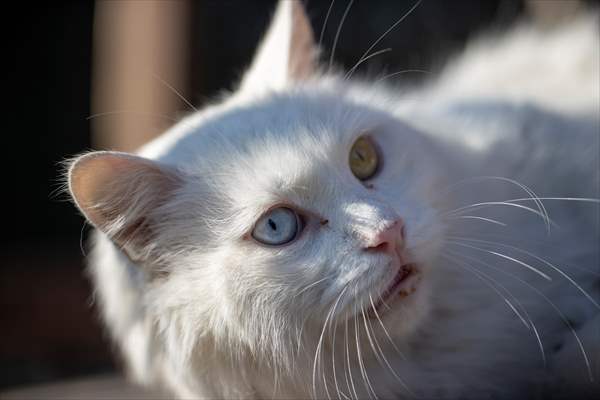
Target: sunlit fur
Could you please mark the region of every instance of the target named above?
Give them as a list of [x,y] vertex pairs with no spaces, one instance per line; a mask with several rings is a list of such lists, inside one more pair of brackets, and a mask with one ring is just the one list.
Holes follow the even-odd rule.
[[[413,395],[429,398],[514,398],[565,393],[575,396],[598,391],[597,383],[590,383],[590,373],[600,380],[597,359],[600,349],[592,324],[598,322],[598,247],[598,204],[592,200],[543,200],[543,209],[532,197],[531,188],[538,197],[598,199],[599,100],[588,88],[598,86],[598,20],[584,19],[556,33],[544,36],[524,27],[503,39],[480,41],[423,88],[409,89],[344,79],[342,74],[317,72],[309,80],[280,82],[269,90],[256,91],[247,83],[222,102],[195,113],[140,150],[139,155],[177,168],[183,181],[154,219],[160,262],[135,265],[102,231],[94,234],[91,271],[101,312],[136,381],[164,386],[184,398],[404,398]],[[368,314],[393,277],[389,255],[364,251],[366,240],[383,225],[399,218],[406,222],[406,248],[422,273],[416,292],[398,301],[380,319]],[[248,238],[254,223],[266,210],[277,205],[291,206],[306,216],[306,227],[296,241],[281,247],[265,247]],[[351,174],[347,158],[354,140],[367,134],[379,149],[382,166],[368,188]],[[538,57],[551,47],[562,55],[541,66]],[[540,90],[532,81],[553,82],[552,90]],[[517,70],[496,62],[511,57]],[[576,288],[557,268],[581,286]],[[537,53],[522,50],[524,42]],[[461,90],[466,79],[470,90]],[[139,201],[130,193],[132,205]]]

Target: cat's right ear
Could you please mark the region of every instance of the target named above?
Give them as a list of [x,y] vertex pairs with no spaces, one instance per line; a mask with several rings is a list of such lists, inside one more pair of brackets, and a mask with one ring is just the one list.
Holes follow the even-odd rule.
[[315,74],[318,51],[309,19],[300,0],[280,0],[267,32],[259,47],[250,67],[243,78],[240,88],[241,92],[252,93],[258,93],[272,89],[279,89],[292,82],[297,82],[309,78]]
[[77,206],[90,223],[108,236],[133,259],[142,259],[148,255],[153,243],[155,222],[160,216],[160,209],[165,207],[173,194],[182,185],[182,176],[172,168],[147,159],[125,153],[104,151],[85,154],[75,159],[70,165],[68,171],[68,189]]

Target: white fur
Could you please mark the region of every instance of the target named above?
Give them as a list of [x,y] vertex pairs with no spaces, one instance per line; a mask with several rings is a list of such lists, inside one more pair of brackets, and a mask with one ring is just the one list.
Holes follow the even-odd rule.
[[[577,324],[588,357],[597,359],[600,349],[593,336],[593,318],[598,321],[598,309],[562,275],[538,259],[508,247],[473,241],[452,244],[456,236],[511,244],[551,261],[579,283],[598,301],[598,277],[581,269],[598,270],[598,204],[550,200],[544,203],[559,228],[550,225],[550,234],[542,218],[515,206],[489,206],[460,214],[502,221],[506,228],[484,220],[450,217],[447,212],[468,204],[530,197],[520,186],[493,177],[506,177],[531,187],[542,197],[598,197],[599,172],[598,163],[598,22],[589,18],[548,36],[523,27],[494,43],[490,40],[474,45],[425,88],[411,91],[357,82],[348,82],[334,75],[318,75],[301,83],[285,80],[287,37],[268,38],[238,93],[187,118],[139,151],[140,156],[177,168],[185,181],[164,206],[157,241],[165,246],[164,275],[156,277],[124,255],[101,231],[96,233],[91,269],[103,316],[132,373],[139,383],[164,385],[183,398],[273,398],[340,397],[356,397],[405,398],[412,393],[425,398],[511,398],[553,394],[560,382],[571,395],[599,390],[590,382],[579,346],[555,310],[542,296],[515,278],[492,269],[498,268],[534,286]],[[379,294],[391,281],[387,255],[364,253],[365,238],[398,216],[406,221],[407,247],[423,271],[417,291],[399,302],[382,320],[402,356],[395,349],[376,319],[365,325],[359,310],[370,308],[368,293]],[[280,248],[266,248],[245,237],[262,213],[277,204],[289,204],[309,214],[306,228],[296,243]],[[353,177],[348,167],[348,153],[354,140],[367,132],[379,146],[384,164],[369,190]],[[281,5],[273,30],[290,32],[291,18]],[[552,278],[551,282],[507,256],[527,263]],[[468,271],[469,267],[493,277],[499,285],[492,289],[484,276]],[[467,257],[458,266],[447,258],[451,252]],[[543,367],[536,331],[543,343],[547,366]],[[526,327],[502,295],[524,316]],[[482,247],[506,257],[480,251],[466,245]],[[382,347],[385,361],[370,345]],[[517,203],[537,209],[533,200]],[[318,224],[318,216],[329,220],[326,226]],[[600,377],[598,366],[592,365],[597,381]],[[563,346],[556,358],[553,346]]]

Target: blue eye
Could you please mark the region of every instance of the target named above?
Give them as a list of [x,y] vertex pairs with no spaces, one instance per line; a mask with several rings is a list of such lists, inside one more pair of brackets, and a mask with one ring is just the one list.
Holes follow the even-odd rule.
[[301,222],[300,218],[296,212],[289,208],[284,207],[280,207],[271,210],[262,216],[257,222],[252,232],[252,237],[261,243],[269,245],[282,245],[291,242],[299,233],[301,229]]

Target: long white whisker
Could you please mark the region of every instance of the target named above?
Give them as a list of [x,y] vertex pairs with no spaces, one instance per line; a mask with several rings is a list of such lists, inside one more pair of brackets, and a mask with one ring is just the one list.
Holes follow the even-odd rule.
[[334,42],[332,47],[332,51],[330,57],[328,66],[328,70],[331,70],[339,38],[341,31],[347,16],[354,1],[355,0],[350,0],[343,14],[339,25],[334,38]]
[[[320,363],[320,354],[321,350],[326,329],[327,329],[327,324],[332,315],[335,308],[339,302],[339,301],[349,286],[345,286],[344,288],[338,296],[334,304],[331,308],[326,317],[320,336],[315,353],[313,365],[312,383],[313,389],[313,394],[316,399],[317,397],[316,382],[316,378],[317,368]],[[326,387],[328,385],[324,382]]]
[[362,55],[359,59],[354,68],[349,71],[350,75],[356,67],[361,64],[363,60],[379,42],[385,38],[391,31],[405,19],[421,4],[422,0],[418,0],[410,9],[393,24],[381,35],[375,40],[372,44]]
[[[543,345],[537,328],[531,317],[524,306],[515,298],[517,297],[511,296],[516,300],[518,304],[522,309],[529,322],[538,343],[544,367],[545,369],[547,366],[547,361]],[[524,281],[519,278],[515,275],[511,273],[502,270],[474,257],[457,253],[449,252],[455,256],[460,257],[477,263],[499,272],[518,280],[524,282]],[[490,279],[493,279],[488,275],[479,270],[478,271],[482,274],[486,276]]]
[[490,202],[482,202],[460,207],[456,209],[447,212],[443,214],[453,216],[456,214],[460,214],[461,211],[476,209],[488,206],[502,206],[513,207],[525,210],[537,215],[541,217],[546,225],[559,226],[544,213],[529,207],[519,204],[502,201],[492,201]]
[[[348,336],[348,318],[345,318],[345,334],[346,356],[348,369],[348,373],[351,385],[352,392],[354,395],[354,399],[358,400],[358,397],[356,389],[353,378],[352,369],[352,367],[350,361],[349,343]],[[348,384],[348,379],[346,379],[346,383]],[[350,387],[348,387],[348,388],[350,392]]]
[[496,283],[492,283],[485,279],[482,273],[474,268],[469,266],[469,264],[460,261],[453,257],[446,255],[442,255],[447,259],[454,262],[454,265],[464,269],[472,273],[481,281],[493,290],[497,295],[501,297],[508,306],[515,314],[521,321],[528,330],[530,327],[526,320],[517,309],[506,296],[504,296],[500,290],[496,287]]
[[392,339],[381,319],[378,314],[372,298],[373,297],[369,296],[371,304],[372,307],[379,323],[384,333],[392,346],[397,353],[404,359],[406,359],[406,357],[398,348]]
[[[487,232],[478,232],[477,235],[478,240],[486,239],[487,240],[495,240],[495,242],[489,242],[490,249],[494,243],[495,244],[510,245],[510,243],[504,243],[500,241],[503,240],[510,240],[515,238],[511,237],[509,233],[503,234],[495,234]],[[546,244],[545,242],[536,240],[530,237],[528,238],[518,238],[520,244],[521,243],[542,246]],[[595,276],[600,277],[600,273],[574,264],[569,266],[569,268],[576,269]],[[466,240],[470,239],[464,238]],[[496,241],[500,240],[499,242]]]
[[380,365],[384,365],[381,363],[384,361],[382,361],[378,352],[376,349],[369,327],[366,316],[364,312],[364,309],[361,309],[362,318],[364,322],[364,326],[367,337],[374,354]]
[[577,343],[583,357],[588,373],[589,378],[592,383],[594,380],[593,374],[591,368],[588,356],[585,350],[582,342],[572,325],[566,317],[554,303],[544,294],[542,292],[525,281],[521,281],[545,299],[555,310],[559,315],[562,320],[569,329],[573,335]]
[[[404,388],[408,392],[411,397],[415,397],[414,393],[409,389],[404,380],[399,377],[388,361],[378,341],[373,328],[371,324],[369,323],[371,327],[371,331],[373,332],[373,338],[375,343],[384,362],[389,370],[392,374]],[[376,311],[374,303],[371,295],[369,294],[370,303],[373,310],[381,325],[382,323]]]
[[325,370],[323,368],[322,373],[322,378],[325,391],[326,395],[328,400],[332,400],[327,381]]
[[313,287],[326,280],[336,275],[334,274],[327,276],[316,281],[306,286],[294,295],[294,297],[296,297]]
[[[357,352],[357,358],[359,363],[359,367],[363,381],[364,386],[368,393],[372,393],[375,398],[378,398],[370,382],[362,357],[358,332],[358,324],[360,320],[356,319],[354,324],[356,348]],[[361,307],[361,312],[365,311]],[[358,313],[353,314],[358,316]]]
[[335,0],[332,0],[327,11],[323,25],[321,29],[320,36],[319,34],[318,48],[321,48],[324,35],[332,9],[335,2]]
[[359,66],[370,59],[378,55],[388,52],[392,50],[392,48],[384,48],[386,49],[379,50],[360,60],[345,74],[344,79],[344,80],[348,80]]
[[409,73],[416,73],[431,74],[431,72],[426,70],[416,69],[405,69],[407,70],[403,70],[388,74],[381,77],[376,80],[375,83],[379,83],[385,80],[398,75],[401,75]]
[[589,359],[585,350],[583,344],[572,325],[568,319],[556,305],[542,292],[534,286],[528,282],[513,274],[493,266],[480,260],[476,260],[481,264],[497,271],[513,278],[529,288],[544,299],[557,313],[565,325],[567,326],[574,337],[577,343],[584,360],[588,373],[590,381],[594,381],[593,375],[590,364]]
[[110,111],[98,113],[93,114],[87,117],[86,116],[86,120],[94,119],[100,117],[115,115],[128,114],[143,116],[147,116],[159,118],[168,120],[172,122],[178,122],[178,120],[174,118],[167,115],[131,110],[113,110],[115,111]]
[[[335,347],[337,328],[337,324],[333,324],[333,330],[332,337],[333,335],[332,344],[332,353],[331,351],[332,365],[334,383],[336,391],[338,398],[345,397],[343,398],[349,399],[349,397],[344,394],[340,389],[339,384],[337,378],[336,364],[335,353]],[[334,313],[335,315],[335,310]]]
[[532,189],[525,185],[513,179],[508,178],[499,176],[481,176],[479,177],[467,178],[453,185],[446,190],[450,190],[466,183],[475,182],[483,180],[496,180],[506,182],[516,186],[525,191],[536,204],[539,211],[539,215],[541,215],[545,222],[546,226],[548,232],[550,232],[550,225],[551,221],[549,217],[548,213],[541,200]]
[[[565,197],[536,197],[540,200],[559,201],[569,201],[584,202],[588,202],[598,204],[600,204],[600,199],[592,198],[585,198]],[[531,201],[535,201],[537,199],[529,198],[518,198],[514,199],[505,200],[508,202]]]
[[453,218],[462,219],[473,219],[485,221],[505,227],[507,226],[507,224],[494,219],[477,216],[466,215],[468,216],[461,215]]
[[168,83],[155,73],[153,73],[153,77],[160,81],[160,82],[168,88],[178,97],[188,106],[194,111],[198,111],[198,109],[190,102],[178,91],[171,85]]
[[525,254],[541,262],[555,271],[565,278],[585,296],[596,308],[600,309],[600,304],[597,303],[594,298],[590,295],[575,281],[567,274],[559,268],[545,259],[525,250],[518,247],[502,243],[496,243],[483,240],[474,239],[462,238],[457,237],[457,239],[490,245],[496,245],[501,247],[508,248],[521,253],[521,254]]
[[449,241],[449,243],[473,249],[500,257],[516,263],[534,272],[549,281],[552,281],[552,278],[538,269],[522,261],[506,255],[493,251],[484,249],[464,243],[457,241]]

